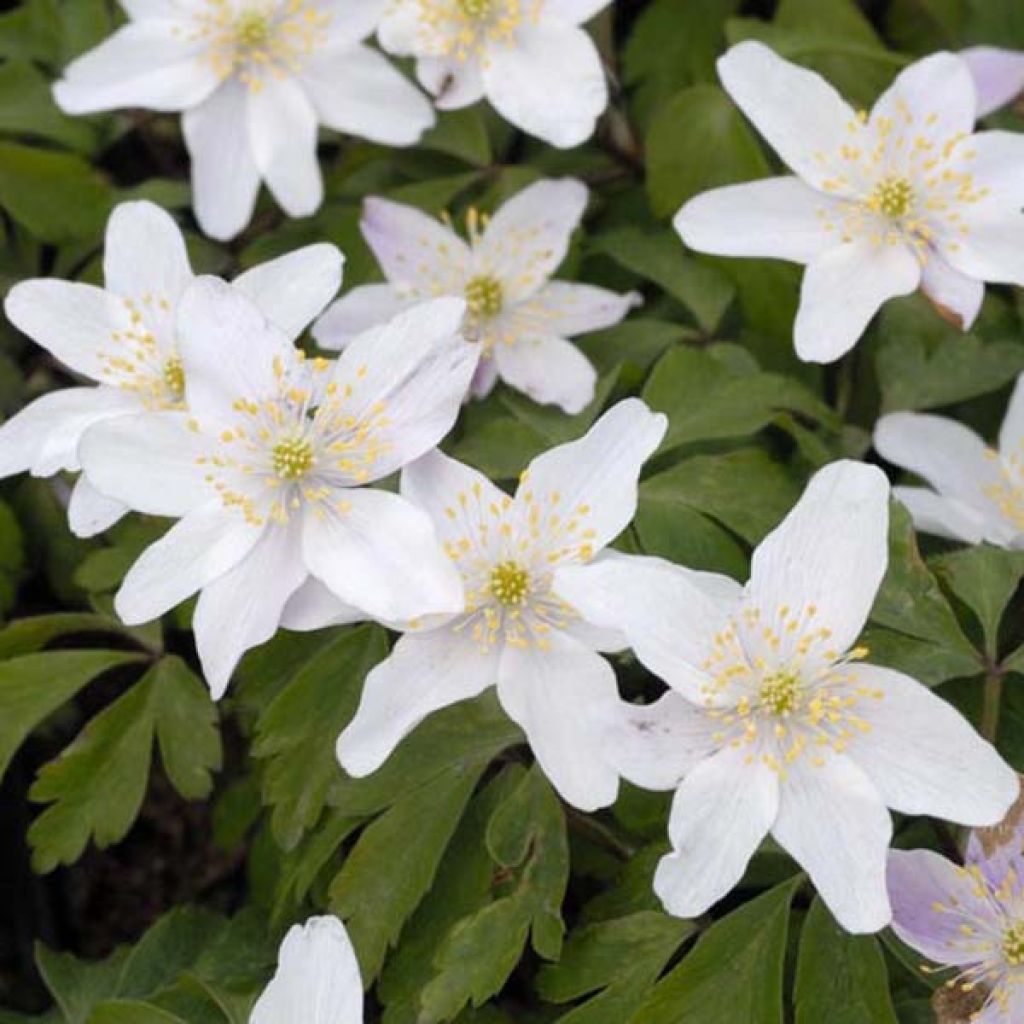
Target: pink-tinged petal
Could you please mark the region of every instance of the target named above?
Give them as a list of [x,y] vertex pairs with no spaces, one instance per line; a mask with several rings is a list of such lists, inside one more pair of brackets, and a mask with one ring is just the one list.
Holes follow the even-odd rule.
[[566,257],[572,234],[580,224],[588,201],[587,187],[575,179],[542,180],[517,193],[495,212],[474,252],[475,264],[479,271],[494,276],[501,280],[506,306],[531,295],[542,287]]
[[173,308],[192,279],[193,275],[181,231],[169,214],[151,202],[128,202],[116,207],[107,224],[103,264],[106,288],[113,293],[139,302],[150,296],[154,302],[162,302]]
[[564,800],[581,810],[590,811],[613,804],[618,792],[618,774],[608,759],[604,739],[607,725],[615,720],[620,704],[614,672],[604,658],[558,630],[547,634],[543,648],[534,641],[523,646],[506,645],[499,659],[498,694],[506,713],[524,730],[540,767]]
[[967,65],[973,78],[977,95],[977,116],[981,118],[1011,102],[1024,91],[1024,52],[988,46],[975,46],[962,51],[960,55]]
[[892,928],[902,941],[935,963],[964,966],[984,960],[978,949],[978,941],[964,936],[961,926],[984,928],[995,924],[992,904],[984,895],[983,883],[969,872],[936,853],[926,850],[893,850],[888,854],[887,885],[893,913]]
[[333,626],[357,623],[366,620],[366,614],[342,601],[319,580],[311,577],[304,581],[288,600],[282,612],[280,626],[285,629],[304,632],[317,630]]
[[781,790],[778,817],[772,828],[772,835],[809,874],[821,897],[843,929],[855,933],[876,932],[890,923],[891,913],[886,887],[886,857],[893,830],[890,815],[870,780],[853,761],[842,755],[827,755],[818,764],[805,755],[787,767]]
[[370,329],[384,324],[410,307],[410,301],[400,297],[391,284],[372,284],[357,287],[332,304],[313,326],[312,334],[322,349],[343,350],[353,338]]
[[368,674],[356,715],[337,740],[337,757],[343,768],[352,776],[363,777],[377,770],[405,737],[432,712],[477,695],[497,682],[499,659],[496,651],[482,652],[467,631],[457,632],[443,625],[426,633],[408,633],[399,639],[390,656]]
[[807,264],[836,245],[835,231],[826,229],[828,222],[842,216],[840,202],[811,188],[798,177],[784,176],[714,189],[696,196],[683,206],[673,221],[674,227],[688,247],[697,251],[727,256],[776,258]]
[[642,304],[642,297],[636,292],[621,294],[590,285],[551,280],[526,300],[515,307],[509,314],[520,328],[519,333],[525,333],[566,338],[614,326],[623,320],[630,310]]
[[472,105],[484,97],[484,87],[478,62],[473,60],[461,61],[455,58],[439,57],[427,57],[419,60],[416,66],[417,78],[423,87],[435,97],[438,110],[453,110]]
[[914,292],[921,282],[921,266],[912,250],[902,243],[878,245],[868,238],[841,244],[815,257],[808,265],[802,284],[800,302],[794,329],[794,338],[797,354],[803,361],[827,363],[837,360],[855,345],[880,307],[890,298]]
[[973,829],[969,834],[965,857],[966,866],[978,868],[994,889],[1001,887],[1012,869],[1014,875],[1014,889],[1019,890],[1024,881],[1024,786],[1021,793],[1002,821],[994,826]]
[[86,538],[95,536],[114,525],[129,511],[128,506],[118,500],[109,498],[97,491],[85,475],[81,475],[74,485],[68,507],[69,527],[76,536]]
[[207,235],[218,240],[227,240],[239,234],[250,221],[259,191],[261,177],[253,153],[246,114],[248,91],[235,77],[225,82],[203,103],[185,112],[182,121],[183,134],[190,157],[194,209],[201,228]]
[[355,46],[340,53],[324,52],[316,56],[301,72],[301,78],[321,123],[335,130],[390,146],[414,145],[436,121],[430,102],[382,55],[366,46]]
[[960,273],[936,252],[930,254],[922,269],[921,287],[927,296],[938,308],[943,317],[965,331],[972,327],[980,310],[984,296],[984,283]]
[[697,917],[727,894],[740,880],[750,859],[776,819],[779,805],[779,786],[777,776],[758,760],[747,764],[747,750],[738,747],[728,746],[700,763],[689,773],[675,794],[668,829],[674,851],[660,861],[654,879],[654,889],[669,913],[686,918]]
[[573,26],[543,21],[536,24],[524,25],[517,33],[515,46],[492,46],[480,69],[487,98],[504,119],[524,131],[558,148],[570,148],[585,142],[594,132],[597,120],[608,104],[608,88],[604,69],[595,44],[586,32]]
[[290,217],[307,217],[317,210],[323,199],[323,183],[317,159],[317,113],[300,84],[294,78],[278,78],[270,74],[263,76],[261,88],[249,91],[247,113],[252,152],[256,165],[272,194]]
[[428,298],[444,295],[462,295],[465,283],[469,276],[470,256],[468,246],[452,230],[413,207],[383,199],[371,197],[365,201],[360,226],[366,242],[373,251],[387,279],[404,298]]
[[285,603],[308,576],[302,563],[299,532],[294,524],[266,529],[248,553],[235,567],[206,585],[200,593],[193,619],[193,628],[200,662],[213,699],[218,700],[224,695],[233,672],[244,653],[270,639],[278,629]]
[[200,103],[213,93],[220,81],[212,62],[200,59],[204,44],[187,31],[182,31],[180,23],[169,19],[153,19],[125,25],[95,48],[72,62],[66,69],[64,78],[54,85],[54,97],[59,107],[67,114],[84,114],[133,107],[172,112],[186,110]]
[[917,530],[939,536],[972,544],[978,544],[987,539],[998,544],[1009,543],[1008,526],[997,521],[994,516],[986,516],[974,508],[956,499],[940,495],[933,491],[920,487],[897,486],[893,488],[893,497],[907,509]]
[[538,403],[556,405],[568,414],[574,415],[582,411],[594,398],[597,374],[592,365],[576,346],[563,338],[538,334],[524,334],[511,343],[499,342],[492,354],[500,377],[512,387],[524,393]]

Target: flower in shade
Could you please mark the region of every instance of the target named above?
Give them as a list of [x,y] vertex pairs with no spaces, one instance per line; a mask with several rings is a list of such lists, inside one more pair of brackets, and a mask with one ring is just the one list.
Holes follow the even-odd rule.
[[983,117],[1018,98],[1024,90],[1024,52],[988,46],[975,46],[960,52],[960,56],[966,62],[974,81],[977,94],[977,117]]
[[762,44],[747,41],[732,48],[717,64],[724,87],[794,174],[712,190],[687,202],[674,222],[686,245],[699,251],[734,256],[779,258],[806,265],[794,333],[798,357],[813,362],[834,362],[854,345],[880,306],[890,298],[922,289],[947,317],[969,328],[979,311],[986,281],[1024,283],[1024,175],[1024,136],[1003,132],[974,132],[976,93],[966,63],[954,54],[938,53],[915,63],[902,72],[869,113],[854,111],[822,77],[783,60]]
[[889,486],[878,468],[843,460],[820,470],[788,517],[754,550],[749,584],[660,562],[609,562],[557,570],[553,586],[588,622],[621,630],[642,663],[669,685],[670,691],[653,705],[630,708],[603,740],[613,764],[630,780],[652,789],[676,789],[668,830],[674,850],[660,861],[653,885],[668,911],[686,918],[700,914],[737,884],[754,852],[768,833],[804,867],[840,924],[852,932],[874,931],[891,919],[884,870],[892,828],[887,806],[907,814],[930,814],[974,826],[1000,821],[1017,794],[1016,775],[955,709],[903,673],[865,662],[869,652],[855,645],[886,569]]
[[102,44],[72,62],[53,90],[58,105],[67,113],[84,114],[130,107],[183,113],[183,133],[191,157],[195,213],[205,233],[223,240],[238,234],[250,220],[262,180],[290,217],[313,214],[323,199],[323,185],[316,154],[318,125],[390,145],[412,145],[435,120],[429,101],[380,54],[362,43],[375,29],[387,0],[120,0],[130,20]]
[[580,26],[608,5],[610,0],[392,0],[378,28],[381,45],[392,54],[417,58],[417,74],[421,83],[434,95],[440,109],[461,109],[485,97],[507,122],[559,148],[574,147],[589,138],[608,101],[608,90],[601,58],[592,40]]
[[[12,287],[3,306],[10,321],[74,373],[93,383],[54,391],[35,400],[0,427],[0,477],[28,471],[37,476],[50,476],[62,470],[79,469],[78,445],[81,435],[93,423],[146,410],[183,409],[185,397],[184,369],[176,338],[175,319],[178,302],[193,278],[182,234],[169,214],[146,201],[118,205],[108,221],[104,255],[104,287],[47,279],[28,280]],[[329,301],[341,285],[342,256],[333,245],[313,245],[245,272],[231,286],[258,304],[263,314],[292,340]],[[98,493],[82,475],[72,491],[69,514],[72,531],[85,537],[114,524],[127,511],[124,504]]]
[[556,447],[535,459],[524,473],[514,498],[505,494],[478,472],[435,451],[404,470],[401,492],[429,513],[452,561],[462,575],[466,610],[409,624],[390,656],[368,675],[357,714],[338,739],[338,760],[353,776],[375,772],[405,735],[433,711],[476,695],[493,685],[507,714],[522,727],[540,765],[564,799],[588,811],[614,802],[619,776],[608,762],[602,736],[620,704],[613,669],[599,653],[625,646],[615,629],[597,629],[560,592],[553,577],[560,566],[603,561],[601,551],[630,523],[636,509],[639,469],[664,436],[667,422],[638,399],[627,399],[606,412],[582,439]]
[[1024,1019],[1024,829],[1018,804],[1002,827],[971,832],[963,866],[927,849],[890,851],[888,866],[888,887],[893,909],[892,928],[902,941],[951,973],[946,988],[975,997],[971,1000],[979,1008],[968,1018],[976,1024],[1016,1024]]
[[303,925],[295,925],[288,932],[280,947],[278,965],[274,976],[253,1007],[249,1024],[281,1024],[286,1021],[302,1024],[364,1024],[363,989],[359,966],[347,932],[339,919],[333,916],[312,917]]
[[634,294],[621,295],[594,286],[549,280],[567,253],[571,234],[580,223],[587,203],[587,188],[575,180],[540,181],[511,198],[489,219],[470,211],[467,243],[446,223],[440,223],[412,207],[376,198],[366,200],[361,228],[388,281],[356,288],[333,305],[314,327],[314,335],[325,348],[342,348],[352,336],[422,298],[439,295],[464,296],[468,307],[467,332],[484,350],[472,392],[479,397],[488,394],[498,378],[540,402],[556,404],[569,413],[577,413],[593,399],[596,374],[590,363],[566,338],[617,324],[640,298]]
[[1024,375],[1018,379],[999,433],[997,449],[989,446],[974,431],[955,420],[931,414],[900,412],[884,415],[875,426],[874,447],[888,461],[906,469],[923,479],[929,486],[896,486],[893,494],[909,510],[918,530],[973,544],[985,542],[1007,548],[1024,548]]
[[363,615],[389,620],[462,609],[459,577],[443,554],[428,515],[397,494],[364,486],[391,474],[432,447],[452,428],[478,352],[458,334],[465,306],[460,300],[442,299],[416,307],[353,342],[338,361],[309,359],[246,298],[214,278],[200,278],[188,289],[179,306],[178,331],[188,409],[124,416],[90,427],[80,443],[81,464],[96,489],[142,512],[181,519],[130,568],[116,597],[117,612],[129,624],[152,620],[199,590],[193,624],[199,656],[212,691],[219,698],[242,652],[268,639],[288,617],[287,604],[306,587],[325,586],[350,606],[350,619]]

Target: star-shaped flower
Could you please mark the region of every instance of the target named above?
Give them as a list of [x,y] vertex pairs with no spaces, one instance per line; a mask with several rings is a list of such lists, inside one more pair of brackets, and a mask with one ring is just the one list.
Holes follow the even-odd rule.
[[[0,477],[27,471],[38,477],[79,469],[78,444],[83,432],[95,422],[152,409],[184,409],[185,377],[175,329],[177,305],[193,277],[182,234],[169,214],[147,201],[118,205],[107,224],[104,258],[105,288],[53,279],[30,280],[13,286],[3,306],[11,322],[75,373],[95,384],[61,389],[38,398],[0,427]],[[324,308],[340,287],[343,258],[334,245],[313,245],[248,271],[237,278],[231,287],[257,304],[265,316],[291,340]],[[125,504],[101,495],[81,475],[73,489],[68,513],[73,531],[83,537],[98,533],[118,520],[126,510]]]
[[724,87],[794,174],[712,190],[689,201],[676,216],[675,227],[690,248],[721,255],[778,258],[806,265],[795,327],[795,347],[800,359],[816,362],[834,362],[854,345],[880,306],[890,298],[921,288],[948,317],[969,328],[979,311],[986,281],[1024,284],[1024,137],[1009,132],[974,132],[976,93],[966,63],[954,54],[939,53],[918,61],[902,72],[869,112],[855,112],[821,76],[783,60],[761,43],[745,42],[732,48],[717,64]]
[[121,0],[130,21],[106,41],[71,63],[53,93],[58,104],[66,113],[81,114],[132,107],[184,113],[182,127],[191,158],[195,213],[205,233],[227,240],[240,232],[250,220],[262,180],[291,217],[313,214],[323,200],[323,185],[316,154],[318,125],[388,145],[412,145],[435,121],[428,100],[379,53],[362,42],[375,30],[387,0]]
[[901,672],[864,662],[869,652],[855,645],[886,569],[889,486],[877,467],[838,461],[817,473],[791,513],[754,551],[750,582],[744,587],[727,578],[662,563],[613,561],[557,571],[553,586],[589,623],[622,630],[640,661],[672,688],[654,705],[632,708],[603,740],[612,760],[626,778],[652,789],[676,789],[668,830],[674,850],[659,863],[654,887],[668,910],[685,918],[700,914],[738,883],[753,853],[768,833],[802,865],[839,922],[851,932],[877,931],[890,921],[884,866],[892,828],[887,806],[907,814],[929,814],[972,825],[990,825],[1001,820],[1018,793],[1016,775],[953,707]]
[[115,600],[118,613],[129,624],[151,620],[200,590],[193,626],[207,681],[219,698],[242,652],[268,639],[288,617],[287,604],[307,587],[325,586],[350,607],[350,619],[361,615],[389,620],[461,610],[463,602],[459,577],[443,554],[428,516],[402,496],[363,486],[386,477],[434,446],[453,426],[479,350],[459,335],[465,304],[450,298],[423,304],[354,341],[338,361],[308,360],[250,301],[215,278],[199,278],[179,303],[178,332],[188,410],[119,417],[88,429],[80,445],[81,464],[96,489],[144,513],[181,518],[162,539],[147,549],[127,574]]
[[499,378],[541,403],[557,404],[568,413],[577,413],[593,399],[596,374],[590,363],[567,338],[617,324],[640,299],[635,293],[620,295],[595,286],[549,280],[566,256],[572,232],[579,226],[588,200],[587,188],[576,180],[540,181],[512,197],[489,219],[470,211],[467,243],[446,223],[438,222],[413,207],[377,198],[366,200],[361,228],[389,283],[358,287],[335,303],[313,328],[316,339],[326,348],[342,348],[351,336],[428,296],[450,295],[464,297],[468,305],[467,332],[484,350],[472,393],[479,397],[487,395]]
[[613,669],[599,653],[625,646],[615,629],[597,629],[566,600],[553,580],[560,566],[601,561],[600,552],[629,524],[636,510],[639,469],[663,438],[668,422],[637,399],[626,399],[604,414],[582,439],[556,447],[532,461],[512,498],[474,470],[435,451],[405,469],[401,492],[429,513],[452,561],[460,573],[465,595],[465,611],[411,623],[390,656],[369,673],[357,714],[338,740],[338,758],[349,773],[360,776],[376,771],[406,734],[434,710],[476,695],[493,685],[507,714],[522,727],[543,770],[567,801],[589,811],[615,801],[619,774],[609,765],[602,738],[620,703]]
[[593,41],[580,26],[608,5],[609,0],[392,0],[381,22],[378,34],[383,48],[396,55],[416,57],[418,79],[434,95],[440,109],[456,109],[470,105],[485,97],[509,123],[559,148],[574,147],[589,138],[608,101],[608,89],[601,60]]

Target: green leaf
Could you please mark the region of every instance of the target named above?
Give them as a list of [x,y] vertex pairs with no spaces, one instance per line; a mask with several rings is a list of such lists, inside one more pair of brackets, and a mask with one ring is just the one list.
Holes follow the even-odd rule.
[[888,977],[884,959],[876,939],[872,936],[846,934],[837,924],[820,899],[815,898],[801,931],[794,996],[797,1024],[897,1024],[897,1019],[888,988]]
[[96,677],[116,667],[139,661],[141,656],[119,651],[58,651],[24,656],[0,662],[0,778],[5,773],[12,757],[31,731]]
[[134,1000],[118,1000],[103,1003],[97,1006],[88,1019],[87,1024],[190,1024],[180,1017],[154,1005]]
[[790,903],[800,875],[742,906],[711,926],[688,956],[656,986],[637,1012],[629,1020],[629,1024],[722,1024],[733,1021],[754,1024],[783,1024],[783,971]]
[[29,796],[33,801],[50,804],[34,821],[29,831],[35,869],[43,874],[78,858],[91,836],[101,848],[118,841],[127,833],[138,814],[145,793],[154,738],[158,740],[168,777],[185,798],[207,796],[212,785],[211,773],[221,765],[221,749],[216,716],[205,687],[178,658],[163,658],[131,689],[92,720],[60,757],[42,768]]
[[0,66],[0,134],[31,136],[48,139],[85,153],[89,152],[96,146],[96,134],[86,121],[65,116],[53,102],[51,82],[28,61],[12,60]]
[[114,995],[124,956],[123,951],[115,954],[106,961],[87,963],[68,953],[57,953],[38,943],[35,947],[35,961],[41,977],[63,1015],[63,1024],[84,1024],[91,1010],[96,1003]]
[[425,134],[419,144],[424,148],[444,152],[476,166],[484,167],[491,162],[491,148],[481,105],[476,105],[464,109],[442,112],[435,127]]
[[771,169],[747,123],[729,97],[718,85],[693,85],[681,92],[661,108],[652,121],[646,139],[647,160],[647,187],[653,213],[661,219],[674,215],[687,200],[700,193],[716,187],[765,177],[771,173]]

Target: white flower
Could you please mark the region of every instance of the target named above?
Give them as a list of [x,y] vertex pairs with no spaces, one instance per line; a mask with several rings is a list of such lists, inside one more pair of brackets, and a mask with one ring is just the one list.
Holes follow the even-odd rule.
[[403,472],[401,492],[428,511],[465,586],[465,612],[411,623],[389,657],[368,675],[357,714],[338,740],[338,758],[347,771],[360,777],[378,769],[405,735],[434,710],[474,696],[494,684],[506,713],[522,727],[543,770],[566,800],[587,811],[613,803],[619,780],[602,747],[602,735],[620,705],[613,668],[596,651],[620,649],[625,644],[616,632],[597,629],[564,600],[552,578],[558,566],[589,562],[628,525],[636,509],[639,469],[664,436],[667,420],[636,399],[627,399],[606,412],[582,439],[554,448],[531,462],[513,499],[477,472],[437,452],[430,453]]
[[688,247],[722,255],[778,258],[806,265],[795,329],[795,349],[802,360],[830,363],[851,349],[883,302],[921,287],[933,302],[967,328],[973,323],[982,302],[985,281],[1024,283],[1024,137],[1004,132],[973,133],[976,97],[969,70],[960,58],[944,52],[920,60],[901,73],[868,113],[854,111],[822,77],[784,61],[762,44],[748,41],[732,48],[717,64],[724,87],[794,174],[712,190],[686,203],[674,223]]
[[893,494],[909,510],[919,530],[972,544],[986,542],[1006,548],[1024,548],[1024,376],[1018,378],[999,434],[997,450],[988,446],[977,434],[959,422],[937,415],[903,412],[886,415],[876,423],[874,446],[884,459],[921,477],[930,487],[896,486]]
[[342,348],[351,337],[425,297],[441,295],[464,296],[469,307],[468,335],[481,343],[484,352],[472,392],[479,397],[486,395],[499,378],[539,402],[557,404],[568,413],[577,413],[593,399],[596,374],[588,360],[566,338],[617,324],[640,299],[636,294],[621,295],[593,286],[548,280],[566,256],[572,232],[579,226],[587,203],[587,188],[573,179],[537,182],[510,199],[488,220],[471,211],[468,220],[468,245],[447,224],[439,223],[413,207],[375,198],[366,200],[361,228],[389,283],[358,287],[335,303],[314,327],[313,334],[324,348]]
[[324,198],[316,151],[318,125],[390,145],[412,145],[435,120],[428,100],[379,53],[361,42],[374,31],[387,0],[120,0],[131,20],[101,45],[71,63],[53,91],[58,105],[67,113],[80,114],[131,107],[184,113],[183,131],[191,159],[195,211],[204,232],[218,239],[232,238],[249,223],[262,179],[290,217],[313,214]]
[[[184,408],[184,373],[175,333],[175,308],[193,277],[181,232],[168,214],[147,201],[118,205],[108,221],[104,257],[105,288],[44,278],[15,284],[5,299],[4,309],[11,322],[75,373],[100,386],[81,386],[55,391],[38,398],[0,427],[0,477],[27,471],[38,477],[79,468],[78,443],[83,432],[94,422],[147,410]],[[235,280],[233,287],[257,303],[265,316],[293,339],[336,293],[341,283],[342,256],[333,245],[313,245],[248,271]],[[71,528],[80,536],[94,535],[116,522],[126,511],[124,504],[98,494],[83,475],[73,489],[69,510]]]
[[560,148],[574,147],[589,138],[608,101],[608,88],[597,47],[580,26],[608,5],[609,0],[392,0],[378,28],[381,45],[392,54],[416,57],[419,81],[436,97],[439,109],[455,109],[468,106],[486,97],[503,118],[524,131]]
[[966,63],[973,77],[977,94],[977,116],[982,117],[1015,100],[1024,90],[1024,52],[988,46],[976,46],[961,51],[960,56]]
[[361,486],[387,476],[432,447],[450,430],[477,360],[477,349],[458,335],[465,304],[451,298],[423,304],[355,341],[337,362],[306,359],[254,304],[215,278],[199,278],[179,303],[178,331],[188,410],[119,417],[88,429],[79,445],[83,468],[96,489],[147,514],[181,517],[163,538],[147,549],[127,574],[115,602],[120,616],[131,624],[153,619],[200,590],[193,623],[200,660],[215,698],[222,695],[241,653],[271,637],[285,618],[288,600],[318,580],[351,606],[349,619],[364,615],[390,620],[431,612],[455,612],[462,608],[461,583],[439,546],[428,516],[401,496]]
[[289,930],[280,948],[278,966],[273,978],[254,1005],[249,1021],[255,1024],[363,1024],[363,989],[358,962],[343,924],[334,916],[312,917],[303,926],[295,925]]
[[554,585],[588,622],[622,629],[640,661],[672,688],[655,705],[632,708],[603,741],[625,778],[653,789],[677,788],[668,827],[674,850],[660,862],[654,889],[671,912],[688,918],[704,911],[739,882],[749,860],[767,832],[805,868],[838,921],[851,932],[872,931],[885,926],[891,917],[885,882],[886,853],[892,830],[887,806],[906,814],[928,814],[967,824],[988,825],[1000,820],[1019,793],[1016,775],[952,707],[900,672],[863,662],[868,651],[855,647],[887,565],[888,483],[877,467],[839,461],[818,472],[786,519],[754,551],[750,582],[744,587],[725,577],[689,571],[670,564],[617,562],[558,570]]

